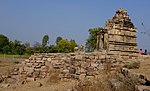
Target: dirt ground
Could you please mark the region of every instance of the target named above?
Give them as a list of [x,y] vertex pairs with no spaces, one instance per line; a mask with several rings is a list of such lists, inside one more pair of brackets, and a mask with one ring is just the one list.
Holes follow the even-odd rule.
[[21,63],[21,62],[23,59],[7,58],[3,59],[5,58],[0,58],[0,75],[2,73],[6,73],[11,72],[14,68],[19,66]]
[[46,79],[42,79],[37,81],[27,82],[29,83],[22,85],[16,87],[18,88],[0,88],[0,91],[70,91],[74,86],[76,83],[76,81],[71,80],[73,81],[68,81],[64,82],[66,81],[61,81],[57,83],[47,83],[47,78],[44,78]]
[[150,59],[148,58],[140,60],[140,65],[139,69],[132,69],[129,71],[136,73],[142,74],[146,76],[150,79]]
[[[76,83],[76,81],[75,80],[65,81],[49,82],[49,78],[50,79],[48,76],[47,78],[41,79],[39,79],[35,81],[29,82],[24,83],[26,84],[21,85],[13,86],[6,88],[0,87],[0,91],[68,91],[66,90],[71,91],[68,89],[72,89]],[[0,58],[0,74],[6,74],[10,72],[16,67],[20,66],[22,59],[14,59],[8,58],[6,59]],[[0,85],[1,87],[1,82]]]
[[[17,87],[13,87],[3,88],[0,87],[0,91],[71,91],[71,90],[77,83],[78,82],[74,80],[66,81],[60,81],[52,83],[47,81],[49,81],[49,77],[46,78],[37,80],[36,81],[28,82],[22,85],[18,85]],[[150,78],[150,59],[143,59],[145,60],[141,60],[140,63],[140,68],[138,69],[130,69],[130,71],[136,73],[143,74],[147,76],[147,78]],[[19,65],[21,61],[20,59],[20,61],[16,60],[18,61],[14,60],[12,62],[9,58],[9,60],[5,61],[7,60],[4,61],[0,60],[0,72],[6,72],[12,70],[12,68],[13,68]]]

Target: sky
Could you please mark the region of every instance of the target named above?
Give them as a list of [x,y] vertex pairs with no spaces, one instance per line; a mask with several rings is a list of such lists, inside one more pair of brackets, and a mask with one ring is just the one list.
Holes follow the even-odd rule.
[[[120,8],[124,8],[128,13],[131,18],[131,19],[138,31],[137,32],[137,40],[138,48],[146,49],[150,49],[150,35],[141,33],[141,32],[150,31],[150,0],[0,0],[0,34],[3,34],[8,37],[12,41],[16,39],[17,40],[22,41],[22,43],[29,42],[33,44],[36,42],[41,42],[44,35],[49,35],[50,40],[50,44],[55,44],[55,41],[58,36],[64,37],[62,38],[67,39],[73,39],[79,44],[85,44],[86,40],[87,39],[89,35],[88,30],[89,28],[104,27],[105,23],[107,19],[112,19],[116,11]],[[140,24],[143,23],[145,27],[145,28]]]

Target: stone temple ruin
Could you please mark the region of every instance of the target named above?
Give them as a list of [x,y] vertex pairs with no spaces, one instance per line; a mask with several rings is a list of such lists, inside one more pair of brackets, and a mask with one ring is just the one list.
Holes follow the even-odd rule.
[[[50,76],[52,71],[58,72],[61,79],[81,79],[85,77],[90,78],[96,77],[96,75],[99,75],[101,70],[103,70],[108,69],[113,70],[122,65],[130,59],[138,60],[138,56],[136,44],[136,29],[130,19],[129,16],[125,10],[121,8],[117,11],[115,15],[112,19],[107,21],[102,33],[97,33],[97,39],[98,37],[97,44],[97,49],[102,48],[106,50],[88,53],[84,52],[66,53],[36,53],[29,58],[22,62],[22,64],[19,69],[15,70],[16,71],[11,73],[14,75],[20,75],[18,76],[22,78],[24,77],[27,79],[33,80],[46,77],[46,76]],[[111,65],[107,65],[107,63],[111,63]]]
[[97,50],[104,49],[113,54],[115,54],[115,53],[123,56],[127,56],[126,55],[131,58],[132,57],[137,57],[137,55],[136,55],[138,52],[136,40],[136,31],[137,31],[135,27],[134,28],[134,24],[131,21],[131,20],[128,14],[127,15],[127,11],[122,8],[120,8],[116,13],[112,19],[108,20],[107,20],[102,32],[100,33],[96,33],[97,35],[97,43],[100,43],[98,44],[97,44],[96,48]]

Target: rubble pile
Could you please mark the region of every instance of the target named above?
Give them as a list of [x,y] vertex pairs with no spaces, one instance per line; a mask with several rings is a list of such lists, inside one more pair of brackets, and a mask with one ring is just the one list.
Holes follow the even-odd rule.
[[116,68],[122,64],[123,64],[122,60],[118,61],[112,57],[109,56],[104,53],[87,53],[80,52],[76,53],[65,53],[67,54],[61,53],[48,53],[38,54],[38,53],[33,55],[28,59],[22,62],[22,67],[21,65],[18,72],[18,74],[25,75],[28,77],[35,79],[39,78],[43,78],[49,75],[50,75],[52,70],[56,72],[59,72],[59,77],[63,79],[63,78],[68,79],[80,79],[80,77],[84,77],[89,76],[94,77],[94,76],[99,74],[99,71],[104,70],[105,70],[107,63],[107,62],[111,62],[111,70],[115,69]]

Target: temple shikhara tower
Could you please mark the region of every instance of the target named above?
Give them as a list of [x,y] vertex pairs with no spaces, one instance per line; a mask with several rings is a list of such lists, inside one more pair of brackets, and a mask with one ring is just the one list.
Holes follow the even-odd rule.
[[[113,17],[112,19],[107,20],[105,25],[103,31],[100,36],[102,36],[99,41],[102,41],[103,41],[103,44],[104,49],[108,50],[110,52],[115,54],[119,54],[123,56],[128,56],[128,58],[131,53],[131,56],[129,57],[134,57],[134,54],[137,54],[138,52],[136,40],[136,33],[137,31],[128,14],[127,11],[122,8],[120,8]],[[99,42],[101,43],[102,43],[102,42]]]

